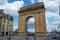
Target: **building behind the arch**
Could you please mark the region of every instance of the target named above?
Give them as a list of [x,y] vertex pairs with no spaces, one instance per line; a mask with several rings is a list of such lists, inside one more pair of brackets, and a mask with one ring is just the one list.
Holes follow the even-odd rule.
[[0,36],[5,36],[12,35],[13,29],[13,17],[12,17],[9,15],[5,14],[3,9],[0,9]]

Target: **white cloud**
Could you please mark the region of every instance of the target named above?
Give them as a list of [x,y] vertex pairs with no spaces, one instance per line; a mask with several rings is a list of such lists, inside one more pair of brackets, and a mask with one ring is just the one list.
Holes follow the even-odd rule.
[[43,2],[45,0],[38,0],[38,2]]
[[35,29],[33,28],[29,29],[28,30],[27,28],[28,32],[32,32],[35,33]]
[[17,10],[24,5],[24,2],[22,1],[16,1],[12,3],[8,3],[4,6],[6,6],[6,8],[13,10]]
[[48,18],[55,17],[55,18],[59,17],[59,14],[58,13],[54,13],[49,11],[46,12],[46,17]]
[[10,9],[12,10],[8,9],[4,9],[5,14],[9,14],[14,16],[18,16],[18,12],[19,11],[15,10]]
[[28,20],[28,24],[33,23],[35,23],[35,18],[29,18]]
[[[0,5],[0,9],[4,9],[4,11],[7,14],[18,16],[18,11],[20,9],[20,7],[22,7],[24,5],[24,2],[23,1],[15,1],[12,3],[8,3],[7,0],[6,0],[6,2],[5,1],[1,2],[1,4],[4,4],[4,5]],[[5,3],[3,3],[3,2],[5,2]],[[6,4],[5,4],[6,3]]]
[[60,5],[60,0],[56,0],[59,5]]
[[[38,2],[44,2],[44,4],[46,9],[46,12],[45,13],[47,14],[45,16],[46,16],[46,26],[47,26],[47,31],[52,31],[52,29],[54,29],[54,28],[56,29],[58,27],[60,21],[59,20],[60,20],[60,16],[59,16],[59,4],[60,4],[60,0],[38,0]],[[54,21],[53,22],[50,19],[48,20],[48,18],[52,18]],[[50,22],[49,21],[50,20]],[[50,24],[51,23],[51,24]]]
[[14,32],[18,27],[19,26],[14,26],[13,29]]
[[0,5],[3,5],[7,3],[7,0],[0,0]]
[[33,4],[35,3],[35,0],[30,0],[32,5]]

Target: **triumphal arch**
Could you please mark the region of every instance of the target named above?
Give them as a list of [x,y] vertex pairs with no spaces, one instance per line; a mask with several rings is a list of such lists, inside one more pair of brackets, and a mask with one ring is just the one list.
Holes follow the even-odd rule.
[[42,2],[38,3],[37,3],[30,6],[27,6],[20,8],[21,9],[17,12],[19,13],[19,17],[18,30],[18,35],[21,36],[27,36],[28,32],[27,34],[27,25],[26,25],[28,18],[33,17],[35,18],[35,35],[33,36],[40,36],[45,37],[46,35],[46,29],[45,16],[45,10],[44,3]]

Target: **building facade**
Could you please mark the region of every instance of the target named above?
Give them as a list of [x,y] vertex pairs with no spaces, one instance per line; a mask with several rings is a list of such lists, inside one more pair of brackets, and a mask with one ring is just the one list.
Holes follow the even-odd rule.
[[12,35],[13,27],[13,17],[12,17],[8,15],[3,12],[3,9],[0,9],[0,36],[3,36]]

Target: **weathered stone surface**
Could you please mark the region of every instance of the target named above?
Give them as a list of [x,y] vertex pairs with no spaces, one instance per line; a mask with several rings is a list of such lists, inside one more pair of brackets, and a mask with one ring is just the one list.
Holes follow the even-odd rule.
[[[31,16],[35,18],[35,32],[37,32],[35,33],[35,36],[41,36],[41,37],[45,37],[46,36],[45,8],[44,7],[42,7],[42,5],[44,6],[44,4],[43,3],[38,3],[38,4],[31,6],[25,8],[25,7],[23,9],[21,8],[21,10],[19,10],[20,12],[19,11],[18,36],[27,36],[27,26],[26,23],[27,23],[28,18],[30,18]],[[39,7],[40,5],[42,8]],[[32,10],[34,8],[35,10]],[[27,9],[30,11],[27,11]],[[35,9],[36,7],[37,9]],[[33,8],[30,7],[33,7]],[[24,10],[25,10],[25,13]],[[36,5],[37,5],[37,6]],[[38,8],[37,7],[38,7]],[[30,9],[29,8],[30,8]],[[31,9],[31,10],[30,9]],[[22,12],[21,12],[22,11]]]

